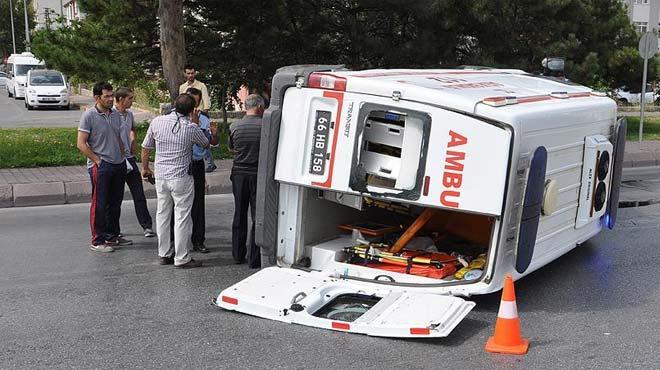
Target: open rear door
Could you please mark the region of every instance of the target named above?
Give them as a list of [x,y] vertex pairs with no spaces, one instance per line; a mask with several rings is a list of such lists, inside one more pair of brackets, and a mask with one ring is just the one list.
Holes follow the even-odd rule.
[[322,272],[315,271],[309,272],[285,268],[271,267],[262,270],[221,292],[215,301],[219,307],[269,319],[321,328],[385,337],[445,337],[456,327],[475,305],[475,303],[451,296],[430,294],[414,293],[400,288],[375,286],[371,284],[330,277]]

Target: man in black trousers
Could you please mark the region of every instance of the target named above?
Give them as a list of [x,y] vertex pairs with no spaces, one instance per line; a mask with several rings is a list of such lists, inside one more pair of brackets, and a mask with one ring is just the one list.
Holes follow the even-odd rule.
[[[265,105],[262,97],[256,94],[250,94],[245,101],[246,116],[241,120],[230,125],[229,141],[228,146],[234,156],[230,179],[232,183],[232,188],[235,201],[235,208],[232,229],[232,252],[235,263],[240,264],[245,262],[247,254],[249,268],[261,268],[261,262],[260,251],[254,240],[258,159],[261,133],[261,123]],[[249,254],[246,247],[247,237],[247,215],[249,205],[252,224],[250,234],[250,248]]]

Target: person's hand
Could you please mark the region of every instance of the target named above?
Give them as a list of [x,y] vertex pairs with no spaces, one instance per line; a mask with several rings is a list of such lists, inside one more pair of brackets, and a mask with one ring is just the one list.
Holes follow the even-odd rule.
[[212,135],[217,137],[218,129],[217,123],[214,121],[210,123],[210,131]]
[[94,161],[95,165],[98,167],[100,167],[102,162],[101,158],[100,157],[95,160]]
[[192,123],[199,125],[199,120],[200,110],[196,108],[194,108],[191,119]]
[[149,178],[153,177],[153,173],[150,168],[143,168],[141,171],[141,173],[143,180],[149,180]]

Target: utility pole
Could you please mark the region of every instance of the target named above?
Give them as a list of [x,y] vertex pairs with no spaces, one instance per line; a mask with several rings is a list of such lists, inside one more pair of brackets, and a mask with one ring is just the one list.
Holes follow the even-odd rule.
[[12,32],[13,52],[15,54],[16,54],[16,50],[15,33],[14,29],[13,10],[13,4],[12,0],[9,0],[10,10],[11,28]]
[[27,4],[26,0],[23,0],[24,6],[25,26],[25,33],[26,51],[30,52],[30,37],[29,30],[28,15]]
[[50,17],[51,13],[51,9],[47,7],[45,7],[44,10],[44,18],[45,26],[48,31],[50,31],[50,25],[51,21]]

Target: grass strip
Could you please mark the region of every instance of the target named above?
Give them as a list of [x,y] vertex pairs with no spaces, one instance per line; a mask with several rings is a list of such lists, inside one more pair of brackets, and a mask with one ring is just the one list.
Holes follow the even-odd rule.
[[[82,165],[86,163],[85,157],[79,151],[76,146],[77,128],[14,128],[10,129],[0,129],[0,168],[20,168]],[[227,148],[227,130],[219,129],[220,136],[219,141],[219,147],[212,149],[213,157],[217,159],[231,158]],[[138,149],[136,154],[139,162],[140,154],[139,148],[148,128],[148,122],[144,121],[137,126],[137,139]]]

